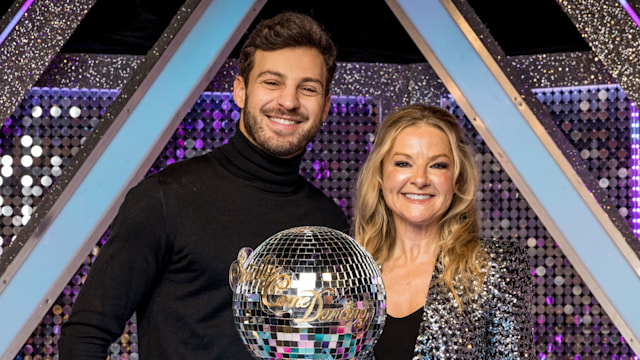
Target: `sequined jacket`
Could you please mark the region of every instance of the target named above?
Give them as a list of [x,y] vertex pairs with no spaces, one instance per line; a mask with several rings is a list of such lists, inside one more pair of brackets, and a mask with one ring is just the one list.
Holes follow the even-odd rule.
[[[534,355],[531,310],[533,284],[527,256],[522,247],[515,241],[481,240],[482,246],[488,254],[488,266],[484,269],[485,279],[482,290],[471,299],[462,297],[465,308],[460,313],[458,304],[450,290],[437,284],[437,280],[444,274],[441,264],[435,267],[427,300],[424,306],[423,318],[416,341],[413,360],[430,359],[533,359]],[[363,354],[363,358],[373,357],[368,354]]]
[[484,271],[485,279],[482,291],[471,300],[462,298],[466,305],[461,313],[453,294],[448,290],[436,284],[436,279],[442,276],[443,270],[439,265],[434,271],[424,311],[413,359],[526,359],[533,358],[533,332],[531,314],[533,287],[532,277],[527,256],[523,248],[515,241],[481,240],[481,244],[489,256],[489,263]]

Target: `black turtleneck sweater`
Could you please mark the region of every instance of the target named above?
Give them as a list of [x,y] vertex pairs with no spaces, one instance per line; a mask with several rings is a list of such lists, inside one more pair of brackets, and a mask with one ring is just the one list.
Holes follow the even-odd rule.
[[229,143],[203,156],[178,163],[145,179],[128,193],[112,226],[110,238],[100,252],[73,306],[72,312],[62,329],[59,347],[61,360],[106,359],[108,345],[122,334],[126,322],[136,311],[139,340],[139,359],[159,360],[164,359],[252,359],[235,329],[231,307],[232,294],[228,282],[229,267],[242,247],[255,248],[268,237],[284,229],[304,225],[320,225],[347,231],[347,222],[340,208],[299,175],[299,165],[303,155],[290,159],[282,159],[267,155],[252,144],[238,130]]

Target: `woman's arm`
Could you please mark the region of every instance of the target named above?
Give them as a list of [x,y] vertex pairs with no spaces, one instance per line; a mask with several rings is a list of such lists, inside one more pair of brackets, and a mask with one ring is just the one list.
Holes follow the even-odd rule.
[[515,241],[500,241],[494,240],[494,251],[488,251],[490,257],[487,288],[489,299],[488,320],[489,359],[532,359],[534,355],[533,330],[531,311],[533,291],[533,283],[528,258],[523,248]]

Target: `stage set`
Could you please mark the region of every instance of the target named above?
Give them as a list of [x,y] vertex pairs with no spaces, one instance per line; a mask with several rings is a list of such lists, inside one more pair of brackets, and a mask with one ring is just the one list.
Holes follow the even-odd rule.
[[[331,110],[323,129],[307,148],[300,172],[351,215],[353,182],[374,141],[376,126],[394,107],[417,102],[441,105],[454,114],[473,140],[481,173],[480,206],[483,214],[482,235],[491,239],[518,239],[527,250],[535,286],[532,322],[538,359],[638,359],[640,332],[640,210],[639,195],[640,117],[633,101],[640,97],[640,33],[633,8],[623,1],[605,0],[598,3],[570,0],[559,2],[594,51],[506,57],[466,1],[388,0],[388,4],[429,62],[402,64],[341,61],[332,87]],[[0,131],[0,205],[2,233],[0,255],[0,359],[57,359],[57,342],[60,331],[96,255],[108,237],[108,227],[126,190],[145,175],[216,148],[233,135],[240,111],[230,96],[237,63],[227,56],[266,2],[233,0],[187,1],[148,56],[79,54],[55,54],[92,2],[70,1],[66,5],[32,0],[16,2],[2,20],[3,32],[0,46],[3,75],[0,111],[4,122]],[[120,339],[110,347],[110,360],[138,358],[136,320],[133,316]],[[219,42],[212,41],[210,34],[219,34]]]

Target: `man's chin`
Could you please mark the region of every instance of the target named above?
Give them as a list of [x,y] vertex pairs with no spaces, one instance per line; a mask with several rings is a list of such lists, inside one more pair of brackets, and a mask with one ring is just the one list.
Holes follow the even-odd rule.
[[288,158],[293,157],[301,153],[304,149],[306,145],[298,146],[294,144],[290,143],[288,144],[281,144],[278,146],[267,146],[263,147],[263,150],[271,155],[278,157],[284,158]]

